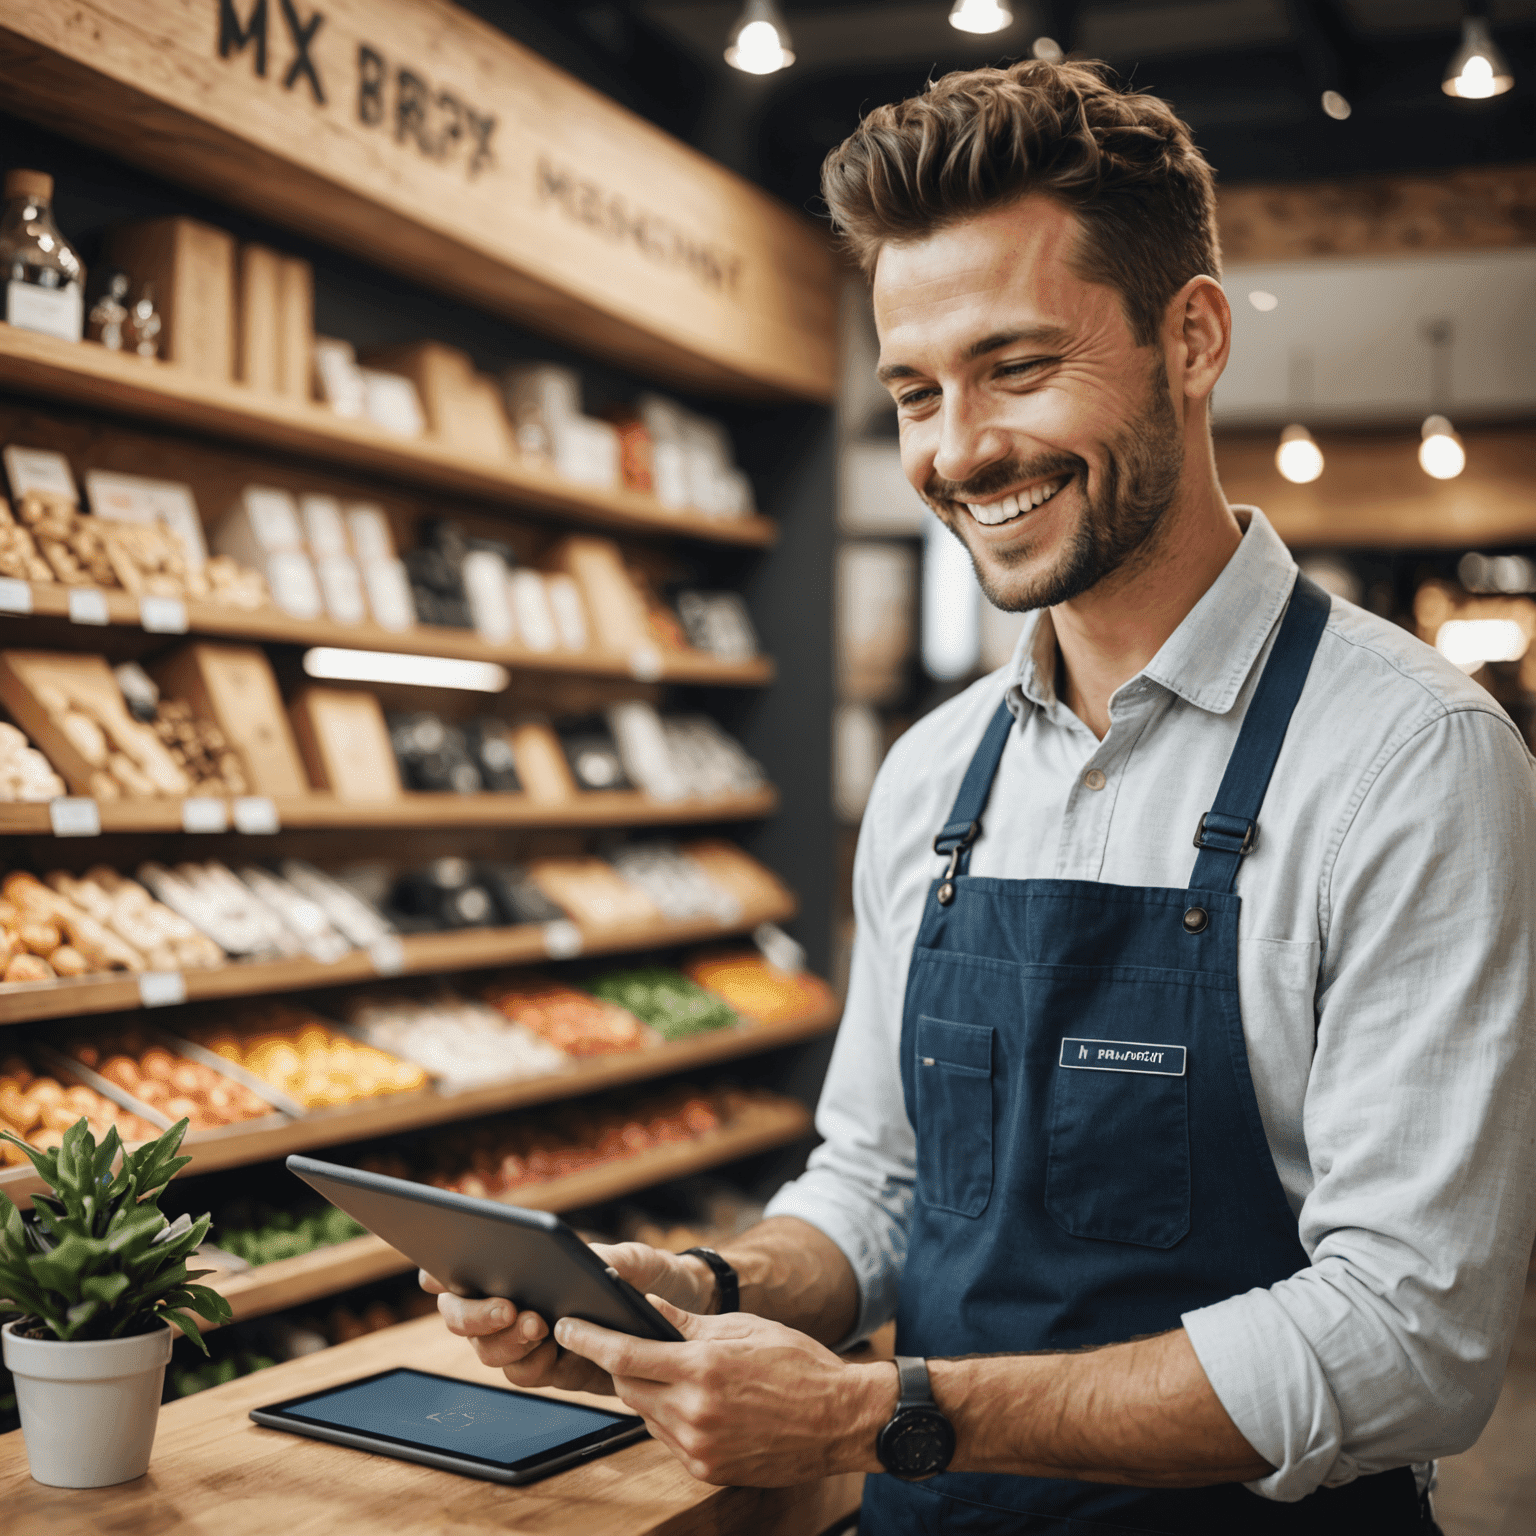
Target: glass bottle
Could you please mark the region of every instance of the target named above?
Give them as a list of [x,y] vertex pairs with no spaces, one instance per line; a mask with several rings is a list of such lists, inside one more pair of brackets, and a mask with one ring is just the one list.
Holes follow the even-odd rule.
[[74,341],[81,340],[83,325],[85,270],[77,253],[59,231],[52,215],[53,178],[43,173],[20,169],[7,172],[4,184],[5,207],[0,212],[0,276],[5,282],[5,320],[12,325]]
[[129,310],[124,329],[125,342],[141,358],[152,361],[158,357],[162,327],[162,319],[157,308],[155,286],[147,281],[142,284],[138,295]]
[[115,270],[107,274],[100,293],[87,314],[86,338],[112,350],[122,350],[124,345],[124,322],[129,318],[129,309],[126,301],[131,283],[127,273]]

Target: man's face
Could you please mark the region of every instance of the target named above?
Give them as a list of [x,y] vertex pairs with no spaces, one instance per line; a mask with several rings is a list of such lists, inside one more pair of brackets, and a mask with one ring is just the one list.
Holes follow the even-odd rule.
[[1031,196],[911,243],[883,247],[874,276],[874,311],[881,342],[879,375],[897,401],[903,469],[915,489],[970,551],[983,592],[999,608],[1017,611],[1069,601],[1147,549],[1177,490],[1183,464],[1182,432],[1171,402],[1161,348],[1138,346],[1116,290],[1079,277],[1070,264],[1078,235],[1075,217],[1049,198]]

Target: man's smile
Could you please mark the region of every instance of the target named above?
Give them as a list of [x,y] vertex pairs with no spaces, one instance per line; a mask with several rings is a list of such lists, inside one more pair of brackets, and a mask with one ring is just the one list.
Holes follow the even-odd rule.
[[1020,488],[1002,497],[979,503],[959,502],[977,522],[990,527],[1007,523],[1040,506],[1056,495],[1072,478],[1070,473],[1046,478]]

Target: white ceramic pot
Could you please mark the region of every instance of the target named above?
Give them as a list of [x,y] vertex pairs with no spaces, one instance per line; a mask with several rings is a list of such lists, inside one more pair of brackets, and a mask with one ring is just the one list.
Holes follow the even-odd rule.
[[4,1362],[14,1378],[23,1434],[32,1478],[45,1485],[68,1488],[101,1487],[141,1477],[148,1467],[157,1424],[165,1367],[171,1358],[173,1334],[164,1324],[149,1333],[117,1339],[66,1342],[18,1337],[14,1321],[0,1330]]

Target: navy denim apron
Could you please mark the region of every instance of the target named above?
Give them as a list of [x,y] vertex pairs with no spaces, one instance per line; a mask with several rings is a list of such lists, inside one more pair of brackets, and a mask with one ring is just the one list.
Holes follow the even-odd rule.
[[[970,877],[968,857],[1013,720],[1005,704],[990,722],[935,847],[951,864],[931,885],[912,958],[900,1041],[905,1104],[916,1134],[915,1204],[898,1308],[897,1352],[925,1356],[1074,1350],[1179,1328],[1182,1313],[1282,1280],[1309,1265],[1266,1140],[1252,1085],[1239,1008],[1237,867],[1253,840],[1264,794],[1329,611],[1326,593],[1299,577],[1215,800],[1201,824],[1189,889],[1138,888],[1086,881]],[[952,1471],[914,1485],[883,1474],[868,1478],[860,1528],[868,1536],[947,1532],[1098,1536],[1111,1531],[1362,1536],[1427,1530],[1411,1471],[1404,1467],[1282,1505],[1235,1484],[1155,1491],[1095,1483]]]

